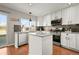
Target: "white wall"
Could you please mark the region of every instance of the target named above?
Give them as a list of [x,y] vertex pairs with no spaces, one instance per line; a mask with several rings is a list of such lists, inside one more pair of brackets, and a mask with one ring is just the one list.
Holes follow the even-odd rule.
[[[8,8],[4,6],[1,6],[0,4],[0,10],[3,10],[9,12],[8,15],[9,16],[8,19],[8,37],[7,35],[8,44],[14,44],[14,24],[20,24],[20,22],[16,21],[10,21],[13,20],[17,20],[21,18],[21,17],[28,18],[28,15],[18,11]],[[34,17],[31,19],[36,20],[36,16],[32,16]]]

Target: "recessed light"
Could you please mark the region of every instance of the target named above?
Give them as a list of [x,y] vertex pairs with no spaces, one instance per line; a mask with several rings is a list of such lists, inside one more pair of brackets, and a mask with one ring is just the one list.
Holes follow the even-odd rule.
[[73,3],[68,3],[68,5],[71,5]]
[[32,6],[32,3],[28,3],[29,6]]

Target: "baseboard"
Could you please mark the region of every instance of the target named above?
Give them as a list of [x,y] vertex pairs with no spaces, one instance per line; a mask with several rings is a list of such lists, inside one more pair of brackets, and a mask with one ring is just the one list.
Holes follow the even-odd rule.
[[9,44],[5,46],[11,46],[16,44]]
[[0,48],[4,48],[5,47],[15,45],[13,44],[8,44],[6,45],[0,46]]
[[69,50],[76,52],[78,52],[79,54],[79,50],[71,48],[66,47],[62,45],[60,46],[62,47]]
[[[14,44],[9,44],[1,46],[0,47],[1,48],[7,47],[10,46],[14,46],[16,44],[12,43]],[[18,46],[27,45],[29,44],[27,44],[23,44],[21,45]]]

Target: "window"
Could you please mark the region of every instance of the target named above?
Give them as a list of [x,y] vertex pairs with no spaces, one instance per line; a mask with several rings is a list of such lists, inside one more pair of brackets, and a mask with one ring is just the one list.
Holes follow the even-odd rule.
[[2,13],[0,13],[0,47],[1,47],[7,44],[6,36],[7,34],[7,15],[6,15]]
[[0,36],[2,34],[6,34],[7,33],[6,29],[7,23],[7,16],[2,14],[0,14]]
[[23,32],[28,31],[29,31],[31,25],[31,21],[28,20],[30,19],[27,19],[21,18],[21,27]]
[[27,19],[21,18],[21,25],[25,25],[23,26],[28,27],[32,24],[31,23],[29,20],[30,19]]

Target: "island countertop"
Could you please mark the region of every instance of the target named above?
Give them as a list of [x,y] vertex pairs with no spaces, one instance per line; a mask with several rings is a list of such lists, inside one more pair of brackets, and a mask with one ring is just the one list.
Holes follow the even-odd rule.
[[40,32],[29,32],[29,34],[41,37],[43,37],[53,35],[49,32],[42,32],[38,31]]

